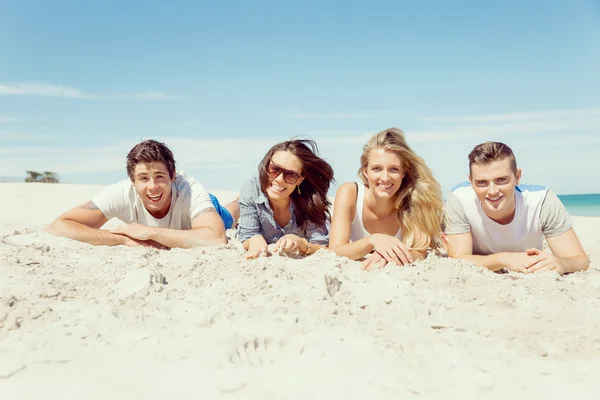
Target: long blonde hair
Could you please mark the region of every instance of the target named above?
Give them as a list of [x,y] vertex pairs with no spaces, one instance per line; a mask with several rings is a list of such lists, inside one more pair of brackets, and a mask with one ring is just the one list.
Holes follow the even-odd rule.
[[403,131],[397,128],[391,128],[380,132],[373,136],[364,147],[361,159],[361,167],[358,172],[364,184],[368,186],[368,181],[363,171],[367,168],[369,153],[375,149],[382,149],[395,153],[401,161],[403,170],[405,174],[400,187],[393,199],[404,242],[415,250],[423,251],[429,248],[436,249],[442,248],[441,236],[443,219],[443,201],[441,187],[434,177],[432,172],[423,159],[414,152],[406,142]]

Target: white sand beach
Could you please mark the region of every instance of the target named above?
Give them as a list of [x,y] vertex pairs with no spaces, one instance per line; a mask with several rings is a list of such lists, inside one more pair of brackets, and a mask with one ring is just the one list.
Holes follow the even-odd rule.
[[[143,248],[97,247],[43,234],[40,230],[66,209],[88,200],[103,187],[91,185],[0,183],[0,399],[70,399],[449,399],[598,398],[600,362],[600,218],[575,218],[575,228],[593,263],[588,271],[561,277],[552,272],[537,274],[496,274],[470,264],[432,255],[426,260],[404,268],[390,266],[373,272],[360,271],[359,264],[323,251],[301,260],[277,255],[246,262],[240,244],[234,240],[222,247],[163,251]],[[236,195],[232,192],[214,192],[225,203]]]

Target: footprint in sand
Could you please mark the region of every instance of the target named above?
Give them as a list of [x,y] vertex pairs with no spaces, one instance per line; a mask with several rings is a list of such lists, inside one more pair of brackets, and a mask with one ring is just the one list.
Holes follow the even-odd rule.
[[232,364],[239,365],[254,366],[267,365],[283,361],[302,354],[304,350],[304,346],[301,341],[292,339],[280,340],[272,338],[258,337],[247,341],[242,342],[236,346],[230,354],[229,360]]
[[328,293],[330,297],[332,297],[340,290],[341,286],[341,282],[338,278],[325,275],[325,279],[326,287]]

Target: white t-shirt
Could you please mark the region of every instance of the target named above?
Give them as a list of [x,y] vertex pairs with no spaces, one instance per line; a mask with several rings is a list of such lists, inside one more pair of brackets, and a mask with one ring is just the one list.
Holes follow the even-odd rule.
[[572,227],[572,220],[561,201],[553,192],[541,186],[529,185],[518,185],[515,191],[516,209],[514,218],[510,223],[505,225],[499,224],[486,215],[470,183],[466,182],[452,189],[446,203],[446,210],[448,218],[448,224],[445,234],[460,234],[471,232],[473,245],[473,254],[480,255],[486,255],[504,252],[522,252],[529,248],[542,248],[544,237],[550,237],[557,236],[566,232]]
[[178,172],[172,184],[172,196],[170,209],[166,216],[161,219],[154,218],[146,209],[131,180],[127,179],[108,187],[94,197],[92,201],[109,220],[114,217],[128,224],[136,223],[148,226],[182,230],[191,229],[193,219],[203,210],[214,207],[208,192],[202,185],[184,173]]

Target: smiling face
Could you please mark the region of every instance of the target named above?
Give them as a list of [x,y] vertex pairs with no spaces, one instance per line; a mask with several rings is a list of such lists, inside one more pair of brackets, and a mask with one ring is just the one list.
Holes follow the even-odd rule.
[[386,198],[391,199],[400,188],[405,174],[399,156],[393,152],[379,148],[373,150],[369,153],[367,167],[362,170],[363,173],[375,198]]
[[141,163],[136,165],[133,172],[134,184],[136,191],[140,197],[145,208],[154,217],[160,219],[166,216],[169,211],[171,202],[173,177],[170,176],[167,168],[163,162],[152,162],[150,163]]
[[520,181],[521,173],[520,169],[514,172],[509,158],[495,161],[488,164],[472,164],[469,179],[485,214],[495,221],[501,224],[506,224],[512,221],[516,209],[515,192],[516,187]]
[[289,201],[290,196],[296,188],[304,179],[302,176],[302,162],[297,156],[288,151],[276,151],[273,155],[269,164],[267,164],[268,182],[266,193],[270,200],[274,202],[278,202]]

